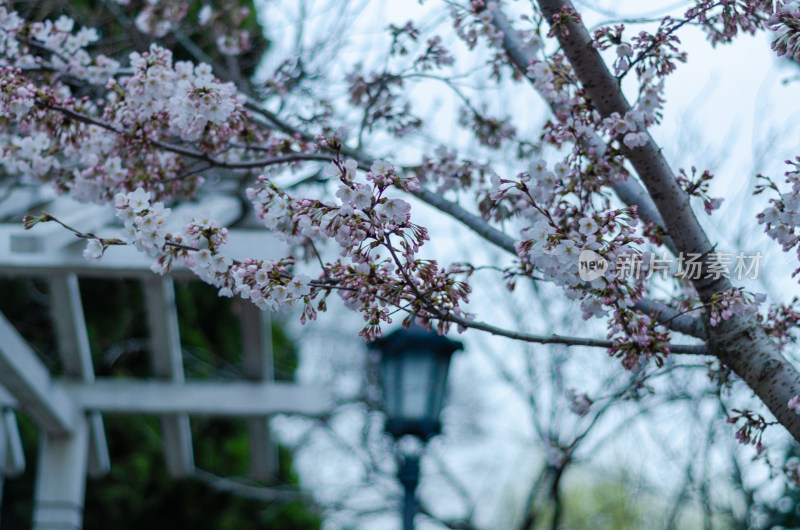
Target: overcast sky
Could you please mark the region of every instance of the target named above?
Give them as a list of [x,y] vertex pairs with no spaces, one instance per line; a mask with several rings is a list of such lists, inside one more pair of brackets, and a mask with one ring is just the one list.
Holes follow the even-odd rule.
[[[797,260],[780,252],[755,223],[755,214],[766,206],[767,196],[751,197],[757,171],[780,178],[785,170],[783,160],[797,156],[797,83],[782,84],[785,79],[800,73],[800,68],[775,60],[766,35],[739,38],[731,45],[712,49],[698,29],[686,28],[680,35],[690,60],[666,80],[664,122],[652,131],[675,169],[695,165],[701,170],[708,168],[717,176],[712,189],[726,200],[721,210],[710,219],[698,204],[695,211],[714,241],[720,241],[720,249],[764,253],[762,280],[747,287],[776,296],[776,301],[788,301],[799,287],[789,276]],[[461,337],[468,345],[467,352],[456,357],[451,375],[451,401],[464,405],[477,398],[480,413],[480,436],[442,436],[435,448],[477,496],[487,496],[478,518],[484,522],[501,520],[509,505],[519,504],[542,457],[540,448],[530,447],[529,407],[499,378],[494,361],[499,351],[511,372],[521,370],[524,357],[534,355],[537,347],[530,348],[470,332]],[[410,19],[429,25],[441,21],[441,2],[429,0],[423,5],[409,1],[356,1],[352,2],[355,21],[344,26],[347,42],[330,61],[331,72],[348,72],[357,61],[369,65],[383,60],[388,38],[384,29],[391,23],[401,25]],[[309,46],[319,35],[341,30],[342,1],[303,2],[269,0],[261,13],[277,46],[265,63],[265,70],[301,39]],[[341,357],[357,364],[363,344],[343,337],[332,343],[325,340],[331,329],[359,328],[359,317],[344,318],[339,310],[323,316],[314,330],[296,328],[304,355],[300,376],[308,381],[323,380],[331,374],[331,345],[342,349]],[[658,436],[636,430],[620,438],[604,452],[603,464],[613,466],[626,465],[667,487],[678,482],[678,471],[661,459],[652,460]],[[497,302],[504,296],[495,280],[480,283],[472,302],[480,320],[515,328],[523,324],[528,332],[570,332],[569,321],[556,330],[538,314],[525,313],[525,293],[516,296],[516,307]],[[433,243],[425,251],[443,262],[468,259],[486,262],[501,259],[495,252],[462,244],[470,234],[416,202],[412,211],[415,221],[430,227]],[[463,146],[469,137],[455,125],[457,104],[446,88],[432,81],[412,89],[417,112],[433,121],[438,139]],[[487,92],[488,104],[502,114],[514,115],[520,130],[534,138],[547,112],[534,90],[519,85]],[[628,18],[661,16],[686,3],[648,1],[646,13],[640,0],[576,2],[590,28],[617,12]],[[347,482],[346,464],[334,465],[319,446],[297,459],[305,483],[321,491]],[[668,409],[663,415],[664,431],[678,449],[692,450],[691,434],[681,430],[682,416]],[[608,369],[621,370],[605,361],[603,352],[578,352],[574,356],[586,359],[599,372],[572,375],[590,389]],[[406,145],[375,145],[379,157],[393,155],[392,161],[415,162],[425,142],[413,141]],[[437,482],[423,482],[422,492],[458,511],[459,499],[436,496]],[[602,321],[587,325],[571,320],[584,335],[605,336]],[[399,520],[388,517],[367,522],[362,528],[398,528]],[[446,411],[445,424],[461,421],[455,404]],[[306,23],[301,37],[292,29],[303,8]],[[577,308],[555,303],[554,313],[574,314]],[[349,387],[357,386],[357,374],[340,380]],[[763,469],[753,469],[753,481],[765,478]],[[467,65],[476,64],[475,58],[458,56]],[[527,4],[511,2],[512,11]],[[292,422],[280,423],[289,434]],[[351,419],[353,428],[361,427],[358,419]],[[481,87],[481,79],[473,79],[474,87]],[[436,473],[429,464],[423,471]]]

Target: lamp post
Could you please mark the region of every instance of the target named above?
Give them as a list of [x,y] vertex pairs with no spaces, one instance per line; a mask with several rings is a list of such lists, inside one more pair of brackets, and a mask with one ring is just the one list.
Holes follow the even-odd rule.
[[[400,329],[371,343],[370,348],[380,351],[380,381],[382,389],[382,405],[387,417],[385,429],[396,441],[406,436],[413,436],[423,444],[441,431],[440,414],[442,409],[450,360],[455,351],[463,349],[463,344],[417,326],[413,326],[409,329]],[[413,530],[413,523],[417,508],[415,494],[420,472],[420,457],[416,452],[398,455],[398,478],[404,488],[403,530]]]

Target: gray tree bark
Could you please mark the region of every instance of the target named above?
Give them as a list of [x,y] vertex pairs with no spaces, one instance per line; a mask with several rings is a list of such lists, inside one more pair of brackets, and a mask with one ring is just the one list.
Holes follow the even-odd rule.
[[[706,326],[705,333],[709,351],[742,378],[796,440],[800,441],[800,416],[788,408],[787,402],[800,391],[800,372],[784,357],[759,323],[752,317],[735,316],[714,326]],[[632,149],[623,146],[623,150],[649,194],[674,245],[674,251],[687,254],[693,253],[702,255],[704,270],[714,249],[691,208],[689,197],[679,185],[671,168],[658,145],[649,134],[645,145]],[[613,76],[597,50],[593,47],[590,35],[583,23],[570,21],[566,25],[568,32],[558,32],[557,37],[562,49],[593,105],[604,118],[615,112],[623,115],[632,109],[621,90],[617,78]],[[710,279],[701,274],[701,278],[692,282],[702,302],[708,304],[713,295],[733,287],[728,278]],[[564,7],[575,8],[569,0],[537,0],[547,22]]]

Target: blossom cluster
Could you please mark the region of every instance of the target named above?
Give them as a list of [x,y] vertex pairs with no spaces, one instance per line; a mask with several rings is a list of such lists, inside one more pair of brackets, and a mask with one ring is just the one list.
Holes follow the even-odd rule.
[[624,25],[620,24],[609,27],[600,28],[594,32],[594,46],[600,49],[615,48],[616,56],[613,66],[616,75],[622,77],[635,65],[635,71],[640,76],[647,71],[655,72],[661,77],[667,76],[675,70],[677,62],[686,62],[688,55],[677,47],[680,41],[675,32],[685,22],[668,16],[661,20],[658,28],[652,33],[641,31],[633,36],[628,42],[623,39]]
[[795,332],[800,322],[800,299],[794,296],[790,303],[786,304],[778,304],[770,307],[766,316],[759,314],[757,317],[762,324],[767,334],[776,339],[779,349],[783,350],[787,344],[796,342],[797,338]]
[[593,401],[584,393],[579,393],[572,389],[567,390],[567,396],[569,403],[570,410],[578,416],[586,416],[590,411]]
[[328,291],[336,290],[348,306],[361,312],[367,323],[361,334],[370,340],[378,336],[382,322],[391,323],[390,306],[405,308],[409,315],[425,322],[435,319],[443,332],[448,326],[447,316],[467,317],[461,306],[467,299],[470,290],[469,285],[455,277],[465,271],[457,267],[442,270],[436,262],[418,259],[415,254],[428,238],[427,230],[410,222],[410,204],[402,199],[387,196],[392,187],[408,192],[418,188],[416,177],[399,175],[391,164],[383,161],[375,161],[363,180],[359,179],[357,161],[336,159],[331,165],[330,174],[339,181],[335,195],[338,201],[322,201],[315,199],[293,199],[264,176],[259,177],[256,187],[247,190],[247,194],[266,227],[293,241],[332,241],[339,245],[341,259],[324,265],[319,287]]
[[17,136],[11,138],[10,144],[2,151],[5,159],[4,166],[7,172],[12,175],[29,176],[40,178],[46,175],[54,168],[58,167],[58,161],[49,154],[51,143],[49,136],[43,132],[39,132],[25,137]]
[[119,62],[104,55],[90,55],[86,48],[99,40],[99,34],[96,29],[83,27],[73,34],[75,27],[74,21],[63,15],[54,22],[47,20],[33,24],[31,28],[31,34],[34,39],[42,44],[48,49],[54,51],[49,64],[58,71],[79,79],[85,80],[94,85],[104,85],[119,69]]
[[663,79],[657,76],[652,70],[647,70],[639,77],[640,85],[639,96],[635,105],[635,109],[643,114],[643,122],[647,126],[660,122],[661,116],[661,112],[664,102],[662,95],[664,88],[664,84]]
[[516,137],[517,133],[516,128],[512,125],[509,117],[503,118],[496,118],[476,112],[472,109],[466,107],[461,110],[459,117],[459,124],[463,127],[473,132],[477,140],[483,145],[492,149],[498,149],[503,146],[505,142]]
[[555,70],[556,65],[562,65],[563,57],[557,56],[552,61],[542,60],[534,60],[528,65],[527,72],[527,76],[533,83],[535,88],[548,103],[556,105],[566,105],[570,100],[570,94],[566,89],[568,86],[565,76],[556,75]]
[[[515,212],[526,221],[515,246],[520,263],[520,273],[555,283],[563,288],[568,298],[580,300],[584,319],[608,315],[609,338],[613,341],[608,353],[619,358],[626,369],[637,370],[651,359],[660,364],[669,353],[670,333],[648,315],[639,314],[629,308],[642,298],[648,282],[618,274],[617,264],[625,261],[625,257],[638,252],[637,247],[644,242],[637,230],[639,225],[635,207],[588,214],[578,203],[570,205],[566,200],[575,188],[570,185],[574,170],[566,160],[550,169],[545,161],[541,160],[533,164],[529,172],[523,173],[513,180],[493,176],[491,198],[495,203],[513,204]],[[578,270],[580,254],[586,251],[595,253],[611,264],[608,273],[590,282],[583,282]]]
[[[798,234],[798,227],[800,227],[800,156],[793,161],[786,161],[792,168],[785,173],[787,183],[791,185],[791,192],[781,193],[779,187],[767,177],[760,176],[767,183],[757,186],[755,193],[760,194],[767,189],[771,189],[778,194],[778,198],[769,199],[770,205],[757,215],[758,222],[765,225],[765,233],[771,238],[779,243],[785,253],[798,246],[799,239]],[[797,250],[798,259],[800,259],[800,246]],[[800,269],[796,269],[793,275],[797,275]]]
[[729,43],[741,32],[747,34],[753,34],[763,27],[778,5],[791,3],[791,1],[775,0],[745,0],[720,2],[716,0],[695,0],[694,5],[684,13],[684,19],[697,22],[700,28],[707,34],[707,38],[713,46]]
[[618,307],[613,313],[610,323],[608,338],[613,341],[608,353],[620,359],[623,367],[636,373],[652,359],[658,366],[662,366],[665,358],[670,354],[669,340],[671,336],[668,330],[658,326],[656,320],[647,315],[642,314],[623,307]]
[[[262,309],[277,310],[295,306],[298,302],[307,301],[307,296],[311,293],[309,277],[301,275],[292,275],[288,270],[294,262],[290,257],[279,261],[271,261],[247,259],[240,261],[235,261],[224,254],[223,249],[228,239],[227,229],[218,225],[215,221],[202,214],[193,214],[187,217],[183,230],[180,234],[166,232],[166,219],[171,211],[160,203],[150,203],[150,194],[140,188],[133,192],[116,195],[117,216],[125,223],[127,241],[157,259],[152,268],[156,273],[165,274],[178,264],[186,266],[204,281],[218,287],[222,296],[237,296],[250,300]],[[90,241],[86,251],[92,257],[99,257],[97,241]]]
[[135,22],[137,29],[143,33],[157,38],[161,38],[167,35],[186,15],[188,11],[188,4],[181,0],[147,0],[144,7],[135,18]]
[[764,431],[769,424],[760,414],[747,410],[732,409],[732,414],[728,417],[727,422],[735,425],[741,422],[741,426],[735,434],[736,440],[743,445],[754,445],[759,456],[764,453],[765,447],[762,442],[762,438]]
[[125,229],[125,238],[128,243],[133,245],[139,250],[152,256],[156,256],[165,252],[167,243],[166,220],[171,210],[167,208],[160,202],[151,203],[151,194],[140,187],[129,193],[118,193],[115,198],[116,215],[123,222]]
[[432,155],[425,155],[418,173],[420,183],[434,189],[441,194],[451,190],[456,191],[474,189],[487,181],[486,177],[491,170],[487,164],[478,164],[469,160],[459,160],[456,152],[440,146]]
[[0,111],[3,115],[15,120],[22,118],[28,114],[33,108],[35,101],[34,97],[36,93],[36,89],[34,85],[20,75],[21,73],[19,69],[12,67],[0,67]]
[[[82,27],[76,31],[75,22],[64,14],[54,21],[50,20],[26,24],[17,13],[0,6],[0,66],[22,68],[27,70],[48,69],[94,85],[102,85],[118,72],[120,66],[118,61],[101,54],[92,55],[87,51],[88,47],[98,41],[99,35],[95,28]],[[42,48],[49,51],[50,59],[46,61],[33,53],[35,48]]]
[[441,37],[435,36],[427,40],[426,47],[422,54],[415,60],[415,64],[420,70],[425,71],[453,65],[455,60],[449,50],[443,45]]
[[643,126],[644,117],[643,113],[636,111],[631,111],[622,116],[615,112],[603,120],[603,124],[611,138],[621,138],[622,142],[630,149],[645,145],[648,141],[649,137]]
[[210,66],[206,64],[194,65],[187,61],[179,61],[173,65],[171,51],[152,44],[149,51],[142,54],[135,52],[131,54],[130,58],[133,75],[122,80],[119,84],[112,82],[110,89],[121,88],[121,95],[114,105],[107,106],[105,116],[110,122],[127,127],[148,125],[153,128],[162,123],[166,125],[164,132],[177,136],[186,141],[196,141],[201,140],[206,149],[218,148],[231,138],[241,132],[244,126],[244,96],[238,94],[233,83],[222,83],[215,79]]
[[504,36],[503,32],[499,30],[492,24],[493,14],[497,7],[496,2],[492,1],[486,2],[480,0],[471,2],[470,8],[462,8],[452,4],[450,8],[450,12],[457,35],[472,49],[476,46],[481,35],[485,35],[493,47],[501,48]]
[[792,58],[796,61],[800,60],[800,13],[800,6],[795,2],[781,2],[773,15],[769,18],[768,22],[770,29],[776,33],[776,37],[771,44],[773,50],[780,56],[786,56]]
[[0,58],[0,65],[4,66],[9,64],[9,59],[15,59],[19,53],[20,42],[17,38],[18,33],[22,29],[24,22],[22,18],[14,11],[10,11],[5,7],[0,7]]
[[788,483],[795,487],[800,487],[800,460],[796,457],[791,457],[786,462],[783,467],[783,471],[786,477]]
[[206,4],[198,11],[198,23],[202,26],[209,28],[213,31],[217,48],[223,55],[234,56],[247,51],[251,48],[250,33],[245,29],[240,29],[244,22],[250,15],[250,7],[235,4],[228,6],[224,6],[218,10],[212,9],[210,5]]
[[[307,301],[311,293],[310,280],[307,276],[290,274],[289,268],[293,263],[292,259],[273,261],[246,259],[242,261],[235,261],[224,254],[223,249],[228,239],[227,229],[218,225],[215,221],[202,214],[193,214],[187,217],[183,230],[178,234],[167,232],[166,221],[171,211],[159,202],[151,202],[151,194],[141,187],[132,192],[116,195],[115,202],[118,217],[123,221],[125,228],[125,238],[129,244],[157,259],[152,267],[155,273],[165,274],[178,264],[188,267],[201,279],[219,288],[222,296],[237,296],[250,300],[262,309],[279,310]],[[87,257],[97,259],[101,257],[107,245],[101,238],[90,238],[85,253]]]
[[582,19],[579,13],[572,6],[563,6],[558,13],[553,14],[552,18],[549,22],[551,28],[548,37],[553,37],[557,35],[568,36],[569,32],[568,25],[581,23]]
[[703,202],[705,211],[709,215],[720,207],[723,200],[722,198],[712,198],[709,194],[709,184],[713,176],[707,169],[697,177],[697,170],[694,166],[690,169],[693,176],[689,177],[684,169],[680,169],[679,173],[677,177],[678,182],[688,195],[700,198]]
[[387,130],[400,137],[404,136],[421,126],[422,121],[411,112],[411,107],[409,102],[400,98],[399,90],[403,85],[404,81],[402,77],[384,72],[377,72],[370,75],[365,75],[360,72],[361,64],[355,70],[348,75],[350,100],[350,104],[361,107],[364,111],[364,126],[370,130],[379,125],[383,125]]
[[[163,199],[192,195],[202,181],[197,172],[185,170],[191,165],[185,154],[196,157],[221,151],[227,143],[242,136],[258,141],[262,135],[254,131],[244,107],[245,100],[232,83],[224,83],[215,77],[207,64],[173,63],[170,51],[153,44],[147,52],[129,54],[130,67],[122,68],[116,60],[86,50],[99,39],[98,31],[88,28],[77,28],[73,20],[65,16],[32,24],[24,23],[16,13],[0,8],[0,112],[12,121],[0,134],[4,170],[21,181],[51,182],[59,192],[70,192],[76,200],[91,202],[110,202],[118,190],[133,191],[139,186]],[[227,149],[225,160],[239,160],[244,151]],[[84,83],[80,91],[94,96],[76,97],[72,92]],[[184,149],[173,142],[191,142],[191,149]],[[276,138],[276,144],[291,145]]]
[[749,293],[740,288],[732,288],[713,294],[709,303],[709,322],[711,326],[716,326],[721,322],[729,319],[735,315],[746,317],[752,316],[756,314],[759,306],[766,300],[766,295],[762,293]]

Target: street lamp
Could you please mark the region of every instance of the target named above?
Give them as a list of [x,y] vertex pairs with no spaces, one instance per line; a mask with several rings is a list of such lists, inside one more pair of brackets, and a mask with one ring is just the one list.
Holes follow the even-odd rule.
[[[413,326],[409,329],[400,329],[371,343],[369,348],[381,351],[380,374],[383,409],[387,416],[385,429],[396,441],[405,436],[414,436],[423,444],[441,431],[440,415],[443,405],[447,377],[451,356],[455,351],[463,349],[463,344],[417,326]],[[413,530],[413,520],[417,510],[415,493],[419,480],[420,463],[418,453],[407,453],[398,455],[398,478],[404,487],[404,507],[403,512],[404,530]]]

